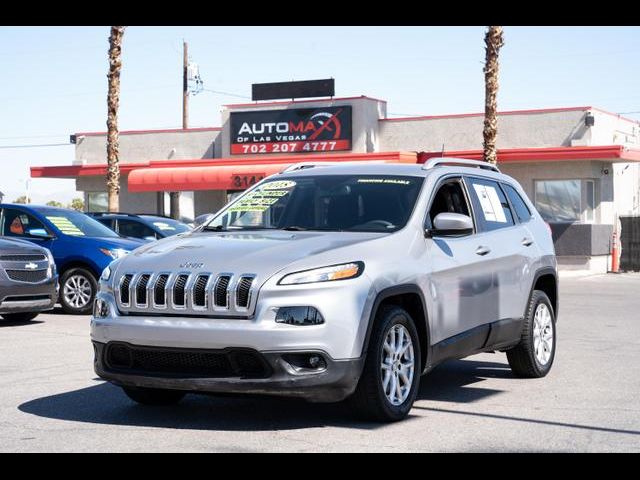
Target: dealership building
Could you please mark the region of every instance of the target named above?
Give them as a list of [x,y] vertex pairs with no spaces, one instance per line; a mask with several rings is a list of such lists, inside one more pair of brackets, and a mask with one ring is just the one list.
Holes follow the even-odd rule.
[[[168,191],[180,191],[180,211],[182,216],[190,218],[219,209],[234,195],[261,179],[297,162],[336,161],[421,163],[431,157],[450,156],[477,159],[482,157],[483,113],[475,113],[397,118],[388,118],[386,101],[364,96],[357,97],[244,103],[223,106],[219,127],[166,130],[120,131],[121,210],[134,213],[168,213]],[[517,179],[552,228],[559,261],[563,269],[606,271],[611,268],[612,235],[620,233],[621,217],[640,216],[640,123],[590,106],[500,112],[498,123],[498,167],[505,173]],[[31,167],[31,177],[74,178],[79,191],[84,192],[85,204],[92,211],[106,210],[106,132],[84,132],[72,135],[71,140],[75,145],[75,158],[69,165]]]

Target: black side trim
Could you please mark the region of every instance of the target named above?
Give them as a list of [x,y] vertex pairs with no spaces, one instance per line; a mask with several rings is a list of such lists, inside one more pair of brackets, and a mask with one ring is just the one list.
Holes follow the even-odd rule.
[[487,343],[491,329],[490,324],[484,324],[476,327],[441,341],[432,346],[432,359],[430,363],[434,365],[448,359],[462,358],[477,352],[481,350]]
[[[430,332],[427,307],[422,290],[416,284],[404,284],[387,288],[379,292],[370,311],[365,339],[363,346],[361,357],[365,357],[367,352],[373,325],[377,312],[382,302],[386,299],[391,297],[408,293],[417,294],[421,301],[422,309],[424,313],[423,324],[426,335],[426,344],[421,346],[423,357],[422,366],[423,372],[430,366],[432,356],[430,342]],[[422,319],[413,319],[417,322]],[[419,325],[416,326],[419,331]]]
[[480,352],[500,349],[515,345],[519,342],[521,335],[523,319],[504,319],[475,327],[471,329],[441,341],[432,346],[432,367],[446,360],[463,358]]

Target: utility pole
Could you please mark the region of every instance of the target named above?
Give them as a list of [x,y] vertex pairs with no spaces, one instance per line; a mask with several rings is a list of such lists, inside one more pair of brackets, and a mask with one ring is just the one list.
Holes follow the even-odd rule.
[[[183,41],[183,91],[182,114],[182,127],[184,131],[188,128],[188,50],[188,46],[187,42]],[[170,192],[170,216],[175,219],[180,219],[180,191],[177,192]]]

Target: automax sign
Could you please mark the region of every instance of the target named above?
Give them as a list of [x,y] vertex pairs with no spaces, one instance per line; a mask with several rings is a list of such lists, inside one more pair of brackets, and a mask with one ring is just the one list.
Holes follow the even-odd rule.
[[290,153],[343,151],[351,149],[352,131],[352,113],[351,106],[262,111],[256,112],[234,112],[230,114],[231,137],[231,154]]

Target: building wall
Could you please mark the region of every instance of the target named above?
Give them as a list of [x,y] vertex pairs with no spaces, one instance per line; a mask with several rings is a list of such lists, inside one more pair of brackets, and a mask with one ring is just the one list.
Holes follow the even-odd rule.
[[[188,131],[153,132],[122,134],[119,138],[119,154],[121,163],[134,163],[152,160],[166,160],[204,158],[214,158],[215,144],[220,134],[220,130],[186,130]],[[106,135],[91,135],[83,136],[79,134],[76,140],[75,159],[74,164],[95,164],[106,163]]]
[[[408,150],[413,151],[435,151],[446,150],[474,150],[481,149],[483,145],[482,133],[484,117],[480,115],[472,116],[446,117],[436,117],[421,119],[391,119],[380,121],[380,151]],[[572,140],[582,138],[588,129],[584,125],[585,109],[575,111],[545,112],[538,113],[534,112],[501,114],[498,118],[498,135],[497,144],[498,148],[545,147],[570,146]]]
[[499,167],[502,172],[513,177],[520,183],[532,202],[535,202],[534,181],[539,180],[558,180],[581,179],[595,179],[595,194],[596,200],[595,223],[600,223],[613,225],[615,217],[614,213],[613,194],[614,185],[611,163],[598,161],[572,161],[570,162],[550,162],[514,163],[500,164]]
[[[157,192],[129,192],[127,188],[127,175],[121,176],[120,201],[120,210],[125,212],[130,211],[134,213],[156,213],[162,211],[159,204]],[[92,192],[106,192],[105,181],[104,177],[81,177],[76,179],[76,189],[85,193],[84,197],[85,205],[88,205],[87,193]]]

